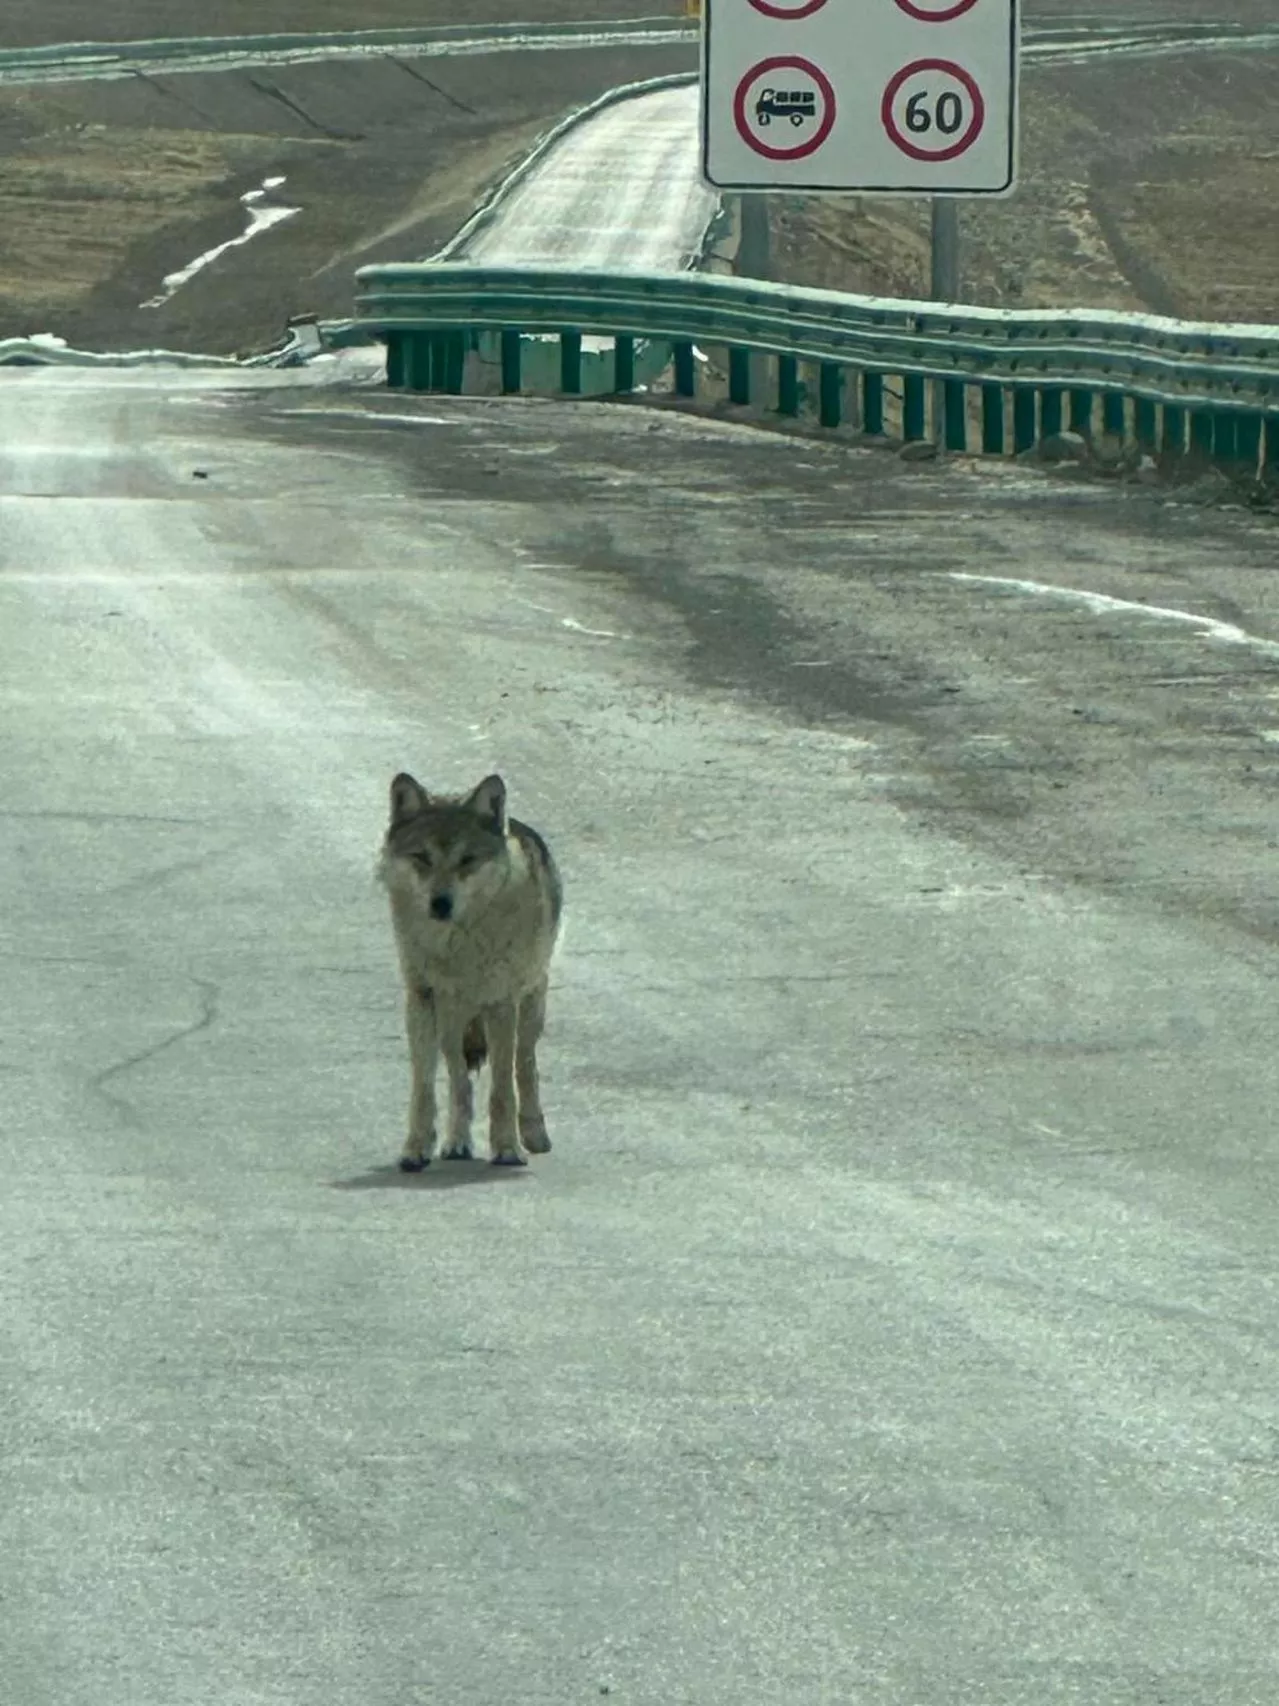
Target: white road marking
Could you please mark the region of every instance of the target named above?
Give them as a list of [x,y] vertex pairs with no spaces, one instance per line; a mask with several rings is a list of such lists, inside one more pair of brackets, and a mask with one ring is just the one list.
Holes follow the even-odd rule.
[[1122,599],[1082,589],[1037,582],[1031,580],[949,571],[948,578],[965,582],[1000,586],[1029,594],[1060,598],[1080,604],[1095,614],[1124,612],[1190,625],[1202,636],[1231,644],[1247,645],[1271,655],[1279,655],[1279,641],[1252,634],[1235,624],[1221,621],[1198,613]]

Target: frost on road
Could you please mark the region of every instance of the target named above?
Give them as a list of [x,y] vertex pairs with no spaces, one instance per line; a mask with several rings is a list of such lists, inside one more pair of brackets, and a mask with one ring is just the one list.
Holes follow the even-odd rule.
[[563,134],[539,163],[500,200],[493,220],[449,252],[452,260],[499,265],[567,265],[621,271],[677,271],[689,266],[698,254],[718,200],[700,179],[698,89],[693,85],[661,89],[617,102]]

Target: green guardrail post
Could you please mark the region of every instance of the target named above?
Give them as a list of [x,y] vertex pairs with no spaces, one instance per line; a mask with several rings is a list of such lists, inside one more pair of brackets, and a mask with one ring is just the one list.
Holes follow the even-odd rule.
[[419,331],[407,335],[405,341],[405,387],[414,391],[431,391],[434,381],[434,334]]
[[582,335],[579,331],[566,329],[560,332],[561,375],[560,384],[561,393],[580,396],[582,380]]
[[1213,412],[1212,454],[1214,459],[1221,462],[1234,462],[1238,457],[1237,418],[1233,413],[1224,410]]
[[674,387],[676,396],[687,398],[694,397],[696,392],[696,381],[694,351],[692,343],[685,340],[674,342],[672,347],[674,374]]
[[783,416],[794,417],[799,414],[799,360],[793,355],[780,355],[777,359],[777,412]]
[[443,373],[439,376],[444,391],[453,395],[460,395],[464,391],[467,345],[467,333],[462,330],[455,330],[445,334],[443,341]]
[[912,442],[923,440],[927,432],[927,381],[919,375],[909,374],[904,376],[903,387],[903,441]]
[[1176,455],[1184,454],[1186,447],[1187,415],[1185,409],[1174,405],[1165,405],[1163,411],[1161,446],[1163,451]]
[[386,337],[386,364],[387,384],[389,389],[402,389],[406,387],[407,379],[406,373],[407,359],[406,344],[407,340],[404,334],[391,332]]
[[501,390],[504,395],[518,394],[521,390],[522,372],[522,335],[518,329],[504,328],[500,335],[501,367]]
[[985,381],[981,386],[982,426],[982,449],[986,454],[1003,455],[1005,448],[1005,411],[1004,390],[1001,384]]
[[1125,397],[1122,393],[1109,391],[1103,394],[1103,430],[1106,434],[1122,438],[1126,436],[1127,426]]
[[447,385],[450,362],[450,340],[451,334],[446,330],[431,335],[431,370],[430,389],[437,392],[447,389]]
[[634,336],[627,334],[619,334],[614,337],[614,368],[613,389],[615,394],[628,394],[634,391],[635,377],[635,363]]
[[819,376],[819,424],[824,428],[834,429],[840,427],[842,415],[843,368],[837,363],[825,362],[820,365]]
[[1040,392],[1040,431],[1042,439],[1061,435],[1063,427],[1063,391],[1056,387],[1047,387]]
[[862,371],[862,424],[864,433],[873,436],[882,436],[884,432],[884,379],[881,373]]
[[751,350],[742,346],[731,346],[729,350],[729,397],[732,404],[738,406],[749,406],[751,401]]
[[1193,410],[1190,417],[1190,441],[1193,450],[1209,457],[1213,451],[1214,417],[1210,410]]
[[1069,393],[1069,424],[1072,431],[1086,436],[1091,434],[1094,403],[1093,391],[1079,388],[1072,388]]
[[1263,425],[1262,416],[1249,413],[1238,416],[1236,420],[1236,443],[1238,460],[1246,471],[1255,472],[1259,466]]
[[1139,397],[1135,399],[1134,414],[1134,435],[1137,443],[1143,450],[1152,451],[1156,448],[1158,441],[1158,411],[1156,403],[1146,397]]
[[944,380],[942,389],[945,448],[949,451],[963,453],[967,451],[967,387],[963,380]]
[[1013,448],[1015,454],[1021,454],[1034,448],[1036,441],[1037,424],[1036,391],[1030,385],[1017,385],[1013,392]]

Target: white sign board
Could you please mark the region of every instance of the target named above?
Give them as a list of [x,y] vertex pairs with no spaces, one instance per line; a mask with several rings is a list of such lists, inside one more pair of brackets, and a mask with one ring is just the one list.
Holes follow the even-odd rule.
[[702,75],[703,174],[717,189],[996,195],[1009,193],[1015,184],[1018,75],[1018,0],[705,0]]

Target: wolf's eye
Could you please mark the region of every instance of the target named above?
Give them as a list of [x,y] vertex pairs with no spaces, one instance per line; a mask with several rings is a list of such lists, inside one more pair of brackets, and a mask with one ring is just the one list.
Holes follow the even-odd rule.
[[474,869],[477,864],[477,858],[473,855],[465,855],[458,862],[457,868],[460,874],[464,874]]
[[423,851],[419,851],[412,855],[413,862],[422,870],[429,870],[432,864],[430,853]]

